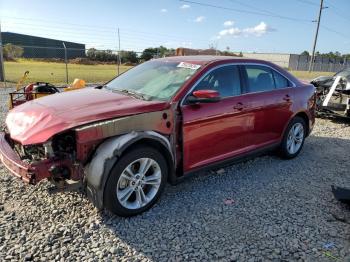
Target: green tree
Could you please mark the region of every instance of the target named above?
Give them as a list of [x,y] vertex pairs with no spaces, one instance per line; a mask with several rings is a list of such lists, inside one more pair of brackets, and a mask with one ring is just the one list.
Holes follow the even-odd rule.
[[159,57],[163,57],[167,54],[168,50],[166,47],[162,46],[161,45],[158,49],[158,53]]
[[121,59],[121,63],[128,63],[126,62],[133,63],[138,63],[139,61],[139,59],[136,52],[132,51],[121,51],[120,54]]
[[5,44],[3,48],[3,54],[5,59],[8,60],[14,60],[14,59],[22,57],[23,53],[24,53],[24,49],[22,47],[8,43],[9,44]]
[[309,52],[305,50],[306,51],[304,51],[299,55],[306,56],[310,56]]
[[92,60],[97,61],[106,62],[117,61],[117,54],[114,54],[112,50],[97,50],[94,48],[89,48],[87,52],[87,57]]
[[173,49],[169,49],[163,46],[159,46],[159,47],[152,48],[152,47],[147,48],[142,52],[141,59],[145,61],[147,61],[153,58],[157,58],[166,56],[170,56],[175,54],[175,50]]
[[141,57],[142,60],[147,61],[153,58],[155,58],[159,56],[159,49],[157,48],[147,48],[143,50]]
[[90,48],[89,50],[88,48],[87,54],[86,54],[88,58],[92,60],[96,60],[96,54],[97,50],[94,48]]

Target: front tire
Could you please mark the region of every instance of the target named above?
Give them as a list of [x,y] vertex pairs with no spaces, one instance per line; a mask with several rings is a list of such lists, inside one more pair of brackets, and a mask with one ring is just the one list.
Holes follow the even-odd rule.
[[306,133],[306,124],[304,119],[300,117],[296,116],[290,122],[286,130],[285,131],[280,148],[279,152],[281,157],[286,159],[290,159],[296,157],[300,152],[302,148],[307,134]]
[[137,215],[147,210],[153,206],[159,198],[163,190],[167,180],[168,170],[167,163],[164,157],[154,148],[146,146],[138,146],[128,152],[120,158],[112,169],[106,184],[104,194],[104,204],[107,209],[120,216],[127,217]]

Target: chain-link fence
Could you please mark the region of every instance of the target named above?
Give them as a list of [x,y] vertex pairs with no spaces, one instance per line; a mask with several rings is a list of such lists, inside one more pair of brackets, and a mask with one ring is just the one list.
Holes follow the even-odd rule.
[[[345,58],[332,58],[321,56],[316,56],[314,60],[312,71],[327,72],[337,72],[349,67],[350,67],[350,61]],[[303,71],[309,70],[309,68],[311,57],[306,55],[298,55],[292,54],[291,56],[290,54],[289,65],[290,70]]]
[[[308,71],[309,69],[311,57],[306,55],[302,55],[282,53],[243,53],[243,57],[259,59],[266,60],[274,63],[288,70],[297,71]],[[350,67],[350,61],[345,58],[335,58],[333,59],[328,57],[322,56],[315,56],[313,67],[311,71],[318,72],[337,72],[346,68]]]
[[72,83],[77,78],[82,79],[89,83],[102,83],[107,81],[124,72],[141,61],[141,52],[108,50],[88,49],[66,48],[31,46],[18,46],[20,50],[6,50],[5,45],[2,49],[4,54],[4,78],[7,83],[16,83],[24,77],[25,72],[29,72],[24,82],[47,82],[60,85],[64,85]]

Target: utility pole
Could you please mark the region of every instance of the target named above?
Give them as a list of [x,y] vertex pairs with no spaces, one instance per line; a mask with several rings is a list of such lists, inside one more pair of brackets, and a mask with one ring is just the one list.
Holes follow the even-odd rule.
[[4,82],[5,88],[6,86],[5,75],[4,66],[3,49],[2,37],[1,34],[2,36],[1,25],[1,21],[0,24],[0,82]]
[[118,77],[120,73],[120,61],[121,63],[120,54],[121,50],[120,49],[120,31],[118,26],[118,58],[117,56],[118,62],[117,60],[118,66],[117,65]]
[[68,63],[67,50],[66,46],[64,42],[62,42],[64,49],[65,64],[66,70],[66,82],[68,86]]
[[322,12],[323,9],[329,7],[323,7],[323,0],[320,0],[320,7],[317,22],[317,26],[314,40],[312,54],[311,59],[309,65],[309,72],[313,71],[315,55],[315,51],[317,42],[318,35],[320,23]]

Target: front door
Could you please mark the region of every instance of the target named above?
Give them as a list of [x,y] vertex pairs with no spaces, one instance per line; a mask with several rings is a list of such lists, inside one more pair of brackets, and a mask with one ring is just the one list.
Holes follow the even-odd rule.
[[197,84],[192,92],[196,90],[211,89],[218,91],[222,99],[218,102],[212,103],[189,104],[185,102],[182,106],[183,122],[183,143],[184,171],[189,171],[214,162],[226,159],[245,151],[246,146],[251,136],[254,129],[254,115],[246,106],[246,100],[241,94],[241,83],[239,75],[239,67],[235,65],[226,65],[215,69],[210,72]]

